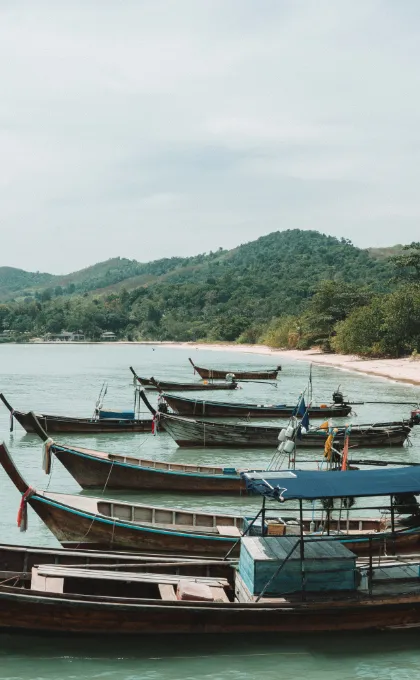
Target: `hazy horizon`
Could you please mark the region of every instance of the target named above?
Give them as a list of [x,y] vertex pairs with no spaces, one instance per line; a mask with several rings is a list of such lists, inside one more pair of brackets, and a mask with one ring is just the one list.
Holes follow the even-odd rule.
[[0,113],[0,182],[1,248],[0,265],[63,275],[118,256],[145,262],[171,256],[188,256],[221,248],[229,249],[277,230],[301,228],[350,239],[357,247],[384,247],[418,240],[420,204],[417,182],[420,153],[419,113],[420,4],[414,1],[368,0],[361,2],[326,0],[200,0],[128,0],[124,3],[94,0],[61,5],[45,0],[3,1],[0,5],[0,55],[3,68]]

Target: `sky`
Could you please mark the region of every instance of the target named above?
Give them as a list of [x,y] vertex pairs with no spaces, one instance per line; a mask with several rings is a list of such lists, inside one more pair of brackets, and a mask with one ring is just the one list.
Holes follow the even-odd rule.
[[0,0],[0,265],[63,274],[118,255],[142,261],[232,247],[280,229],[312,229],[351,240],[359,247],[383,246],[420,240],[420,3],[416,0],[125,0],[74,0],[64,3],[40,0]]

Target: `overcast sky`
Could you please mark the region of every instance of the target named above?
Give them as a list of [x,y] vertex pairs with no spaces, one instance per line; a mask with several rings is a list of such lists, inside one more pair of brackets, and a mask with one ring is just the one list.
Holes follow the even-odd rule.
[[361,248],[420,240],[420,2],[416,0],[77,0],[66,2],[33,0],[0,0],[0,264],[63,274],[117,255],[144,260],[232,247],[276,230],[291,228],[314,229],[350,239]]

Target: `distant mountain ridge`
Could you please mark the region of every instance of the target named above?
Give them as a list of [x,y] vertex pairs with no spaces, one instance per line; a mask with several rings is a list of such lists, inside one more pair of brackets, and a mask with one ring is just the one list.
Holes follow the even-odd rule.
[[[279,259],[278,247],[285,249],[288,255],[300,259],[310,256],[310,252],[303,253],[311,242],[313,247],[320,247],[320,238],[325,248],[325,268],[329,270],[336,268],[328,252],[328,247],[343,242],[348,248],[346,255],[352,252],[353,258],[357,254],[357,261],[364,260],[369,268],[375,268],[373,263],[384,262],[391,256],[402,252],[402,246],[398,245],[387,248],[371,248],[363,250],[355,247],[349,241],[336,239],[313,231],[292,230],[272,233],[228,251],[220,249],[214,253],[185,257],[164,258],[146,263],[119,257],[100,262],[78,271],[63,275],[27,271],[7,266],[0,267],[0,300],[5,301],[40,295],[44,292],[50,290],[51,295],[69,295],[85,293],[98,294],[116,292],[122,288],[130,290],[163,282],[169,279],[175,283],[181,283],[193,279],[197,281],[204,280],[207,275],[214,275],[214,269],[220,264],[221,268],[242,266],[245,256],[247,261],[246,270],[250,271],[259,266],[265,266],[261,259],[261,246],[265,250],[264,259],[272,264]],[[343,261],[342,275],[345,279],[350,272],[346,272],[346,262]],[[302,234],[301,244],[297,244],[296,238],[297,233]],[[290,244],[286,243],[288,234],[290,239]]]
[[45,273],[32,273],[17,268],[7,267],[0,267],[0,300],[4,301],[33,296],[49,289],[54,294],[54,288],[62,288],[60,294],[68,295],[87,292],[98,293],[116,290],[123,285],[129,289],[151,283],[170,272],[179,267],[197,264],[204,256],[199,255],[187,258],[178,257],[161,259],[147,263],[143,263],[125,258],[117,257],[93,265],[78,271],[64,275],[56,275]]

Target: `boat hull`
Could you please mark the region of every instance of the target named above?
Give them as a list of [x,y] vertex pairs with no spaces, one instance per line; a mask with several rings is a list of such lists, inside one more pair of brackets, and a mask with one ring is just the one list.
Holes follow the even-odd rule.
[[278,371],[261,371],[257,372],[249,371],[227,371],[212,369],[208,369],[195,366],[195,369],[202,379],[226,379],[227,374],[233,373],[235,379],[250,380],[275,380],[278,375]]
[[141,378],[137,376],[138,382],[144,387],[149,390],[174,391],[209,391],[232,390],[237,389],[238,386],[236,382],[216,383],[211,382],[205,383],[195,382],[197,383],[178,383]]
[[[218,557],[224,557],[230,549],[230,557],[238,556],[240,545],[237,537],[231,537],[214,533],[205,535],[192,531],[183,531],[181,527],[172,529],[154,524],[148,526],[125,522],[113,517],[106,517],[86,511],[81,511],[73,506],[67,506],[37,495],[30,498],[28,502],[64,547],[69,548],[84,548],[89,547],[96,550],[130,550],[163,554],[170,553]],[[318,540],[341,540],[349,550],[358,555],[363,555],[370,551],[374,554],[384,554],[385,551],[399,553],[418,550],[420,545],[420,528],[397,531],[393,533],[386,531],[365,535],[349,534],[338,537],[325,535]]]
[[145,490],[198,493],[226,493],[247,494],[244,480],[238,475],[224,474],[195,473],[177,471],[143,466],[119,461],[114,458],[96,457],[86,452],[65,447],[53,445],[51,450],[81,487],[86,489],[104,487],[110,490]]
[[321,603],[304,602],[291,605],[279,602],[233,603],[113,599],[96,596],[58,594],[24,590],[2,586],[0,590],[0,629],[4,632],[21,632],[65,634],[74,633],[86,635],[115,635],[184,634],[279,633],[315,633],[331,631],[364,631],[377,629],[415,627],[420,626],[420,596],[411,594],[398,597],[382,597],[334,601],[324,599]]
[[[140,433],[151,432],[152,428],[152,421],[150,418],[131,421],[127,420],[121,420],[107,419],[97,420],[85,418],[74,418],[43,414],[36,417],[45,431],[49,434],[69,434],[73,433],[84,434],[119,433],[135,432]],[[13,416],[24,429],[27,433],[31,434],[35,432],[29,413],[25,413],[18,411],[14,411]]]
[[204,379],[226,379],[227,376],[233,374],[238,381],[238,379],[261,380],[274,380],[276,379],[281,368],[280,366],[275,369],[270,369],[263,371],[239,371],[230,369],[228,370],[210,369],[196,366],[190,358],[189,360],[195,371]]
[[[217,534],[201,534],[197,527],[197,532],[172,529],[152,524],[148,526],[121,521],[113,517],[107,517],[54,502],[41,496],[34,496],[27,501],[64,547],[84,547],[88,545],[97,550],[121,550],[150,551],[156,553],[177,553],[186,555],[215,556],[223,557],[239,540]],[[239,554],[239,543],[232,553],[232,557]]]
[[[281,427],[244,425],[208,421],[204,421],[174,416],[167,414],[160,414],[160,421],[165,429],[180,447],[212,447],[235,448],[276,448],[279,442],[278,435]],[[407,438],[411,430],[408,426],[402,426],[398,429],[380,430],[368,429],[358,430],[354,427],[351,433],[351,447],[385,447],[402,446]],[[299,447],[324,448],[328,432],[320,430],[315,432],[309,432],[303,435],[301,439],[295,441]],[[335,443],[339,445],[344,443],[344,431],[339,431],[335,437]]]
[[[295,412],[296,406],[261,406],[249,404],[232,404],[212,402],[184,398],[164,393],[165,400],[174,412],[179,415],[202,417],[201,416],[222,418],[225,417],[266,418],[290,418]],[[308,413],[310,418],[326,419],[330,417],[345,417],[351,413],[351,405],[335,405],[328,407],[308,407]]]

